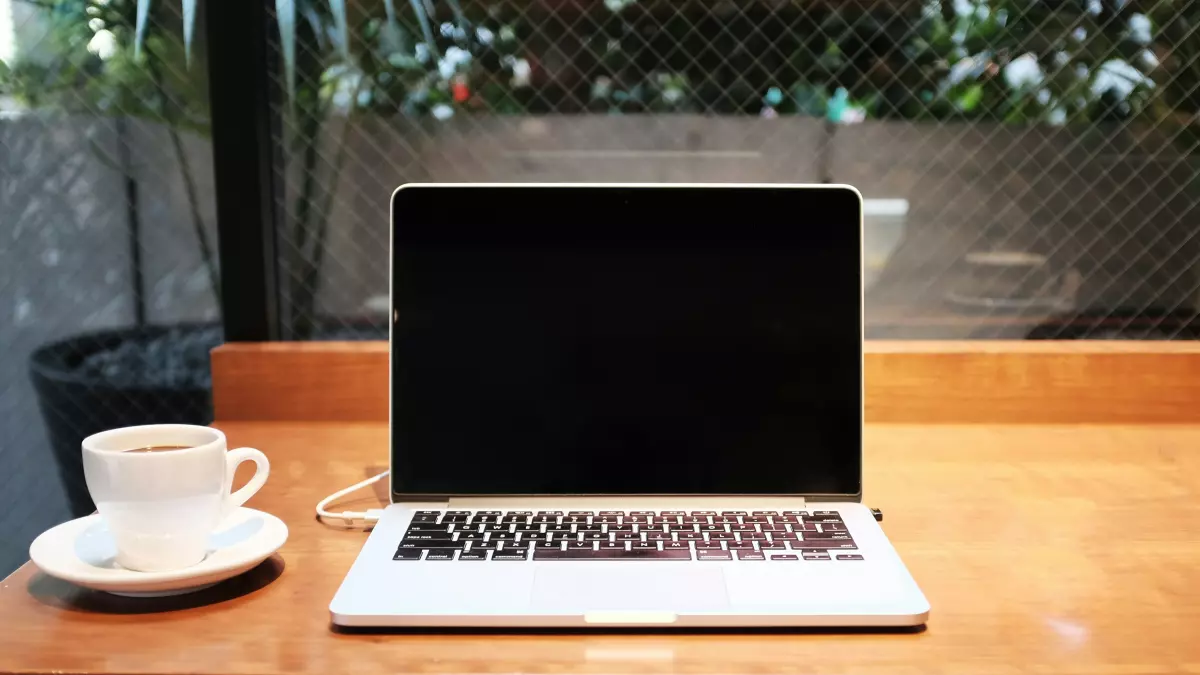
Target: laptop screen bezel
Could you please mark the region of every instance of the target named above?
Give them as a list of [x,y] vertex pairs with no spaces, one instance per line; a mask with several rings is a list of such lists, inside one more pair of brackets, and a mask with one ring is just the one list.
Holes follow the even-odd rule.
[[447,204],[455,204],[457,209],[478,209],[481,216],[495,218],[502,209],[495,204],[478,199],[481,190],[504,189],[514,204],[538,197],[524,193],[543,190],[570,191],[571,207],[579,209],[607,209],[614,201],[615,193],[624,190],[637,190],[640,197],[661,195],[663,212],[671,211],[673,217],[687,218],[687,202],[679,199],[678,191],[691,189],[720,190],[724,201],[732,203],[744,202],[743,213],[758,213],[764,191],[793,193],[796,204],[795,212],[819,214],[825,226],[853,228],[857,233],[858,287],[858,404],[859,431],[857,437],[838,450],[849,454],[845,475],[839,477],[838,483],[856,486],[853,491],[830,493],[753,493],[753,498],[792,497],[815,501],[862,501],[862,454],[864,393],[862,356],[864,333],[863,302],[862,196],[856,188],[847,185],[765,184],[631,184],[535,183],[507,184],[482,183],[468,184],[413,183],[402,185],[394,191],[390,201],[389,254],[389,397],[389,486],[392,502],[443,501],[454,498],[490,498],[519,499],[523,497],[615,497],[664,496],[684,498],[697,497],[736,497],[741,493],[592,493],[550,494],[410,492],[398,489],[395,470],[398,453],[393,424],[395,399],[393,378],[395,353],[392,333],[398,314],[393,286],[396,261],[396,230],[405,222],[437,222],[439,212],[444,214]]

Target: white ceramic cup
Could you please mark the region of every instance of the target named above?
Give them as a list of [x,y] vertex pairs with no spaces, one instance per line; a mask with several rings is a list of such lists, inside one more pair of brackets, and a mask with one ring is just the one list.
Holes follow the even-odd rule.
[[[264,453],[248,447],[227,451],[224,433],[204,426],[169,424],[119,428],[88,436],[82,443],[84,473],[89,492],[117,545],[116,562],[126,569],[151,572],[179,570],[201,562],[207,554],[209,536],[215,532],[223,519],[257,492],[268,478],[269,463]],[[255,474],[245,486],[231,494],[232,482],[237,466],[248,459],[258,465]],[[142,447],[189,446],[183,449],[148,452],[128,452]]]

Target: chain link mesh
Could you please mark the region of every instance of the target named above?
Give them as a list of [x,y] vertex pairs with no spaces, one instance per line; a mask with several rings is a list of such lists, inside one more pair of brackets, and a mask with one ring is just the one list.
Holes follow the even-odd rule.
[[147,33],[146,58],[139,66],[132,53],[135,3],[129,0],[0,0],[0,121],[0,354],[0,534],[0,578],[27,559],[28,545],[37,534],[60,521],[92,511],[78,460],[81,437],[108,428],[132,424],[210,421],[207,351],[220,340],[219,314],[209,275],[216,234],[204,71],[194,63],[189,68],[180,49],[179,5],[155,6]]
[[[375,339],[386,335],[388,195],[408,181],[844,182],[858,186],[868,200],[865,234],[867,335],[874,338],[1191,338],[1196,335],[1200,46],[1196,0],[845,0],[522,0],[518,2],[435,0],[298,0],[269,32],[275,55],[278,232],[284,335],[296,339]],[[72,510],[55,475],[52,439],[97,427],[181,418],[207,421],[206,348],[219,340],[214,216],[202,20],[188,62],[179,0],[154,1],[142,55],[134,54],[136,0],[0,0],[0,220],[2,227],[0,376],[0,571],[23,560],[29,537]],[[41,371],[83,378],[73,391],[47,374],[36,391],[29,377],[30,355],[40,346],[82,336]],[[746,219],[803,219],[803,214],[746,213]],[[139,398],[139,376],[163,386]],[[116,356],[88,358],[100,346]]]
[[[1189,0],[967,0],[827,3],[784,0],[555,0],[463,3],[424,0],[414,3],[352,3],[344,22],[323,3],[299,4],[293,66],[284,48],[277,86],[296,92],[279,106],[281,244],[286,328],[290,338],[375,337],[385,335],[388,193],[408,181],[500,181],[839,182],[857,185],[868,200],[865,237],[867,335],[878,338],[1191,338],[1195,332],[1197,290],[1197,168],[1200,5]],[[747,214],[747,218],[803,218],[802,214]]]

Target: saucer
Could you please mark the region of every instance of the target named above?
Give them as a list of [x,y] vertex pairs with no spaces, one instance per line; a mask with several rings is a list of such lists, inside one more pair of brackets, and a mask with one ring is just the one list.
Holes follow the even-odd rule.
[[116,545],[103,520],[96,514],[63,523],[41,534],[30,546],[30,557],[33,563],[47,575],[87,588],[129,597],[157,597],[185,594],[203,589],[252,569],[279,549],[287,539],[288,527],[275,516],[256,510],[242,507],[233,512],[210,538],[208,553],[204,560],[188,568],[166,572],[141,572],[128,570],[115,563]]

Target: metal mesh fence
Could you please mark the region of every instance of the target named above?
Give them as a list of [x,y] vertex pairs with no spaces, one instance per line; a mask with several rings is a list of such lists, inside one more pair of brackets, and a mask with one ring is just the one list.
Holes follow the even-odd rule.
[[207,350],[220,340],[219,313],[208,272],[215,271],[215,223],[204,72],[194,60],[189,68],[181,50],[179,6],[156,5],[147,32],[144,58],[133,57],[135,3],[127,0],[0,0],[0,129],[0,355],[0,577],[25,560],[31,539],[50,525],[91,511],[79,464],[80,440],[90,433],[127,424],[210,420]]
[[[1195,332],[1198,246],[1197,113],[1200,108],[1200,4],[1189,0],[976,0],[841,2],[774,0],[537,0],[466,2],[419,0],[413,3],[368,2],[297,2],[295,16],[279,15],[279,107],[281,246],[286,334],[294,338],[379,337],[385,334],[388,194],[406,181],[498,181],[841,182],[854,184],[866,195],[866,313],[868,338],[1191,338]],[[747,214],[747,218],[803,218],[802,214]]]

